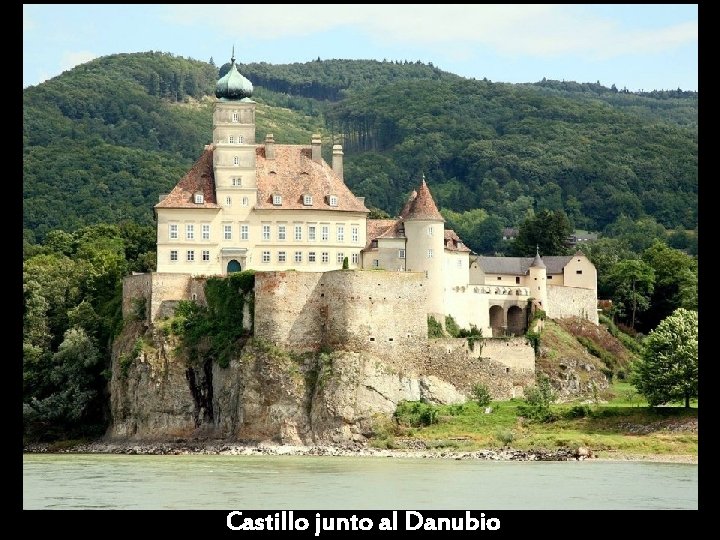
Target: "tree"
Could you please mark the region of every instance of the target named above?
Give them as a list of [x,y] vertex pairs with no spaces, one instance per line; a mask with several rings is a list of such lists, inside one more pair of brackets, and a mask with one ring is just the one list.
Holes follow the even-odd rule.
[[566,242],[572,231],[567,215],[562,211],[554,211],[544,210],[532,217],[527,219],[520,225],[518,235],[512,246],[512,253],[517,256],[531,256],[535,254],[537,247],[542,255],[547,256],[566,254],[568,250]]
[[481,383],[476,383],[472,388],[472,396],[474,401],[481,407],[487,407],[491,403],[492,399],[489,391],[486,385]]
[[651,406],[655,406],[677,400],[684,400],[685,407],[690,407],[690,399],[698,396],[698,312],[678,308],[652,331],[644,341],[644,351],[640,360],[635,364],[631,379],[640,394],[644,395]]
[[640,260],[633,259],[620,261],[612,267],[607,282],[612,291],[612,299],[618,314],[627,322],[629,314],[631,327],[635,327],[636,315],[647,310],[650,305],[650,298],[654,288],[655,276],[652,267]]

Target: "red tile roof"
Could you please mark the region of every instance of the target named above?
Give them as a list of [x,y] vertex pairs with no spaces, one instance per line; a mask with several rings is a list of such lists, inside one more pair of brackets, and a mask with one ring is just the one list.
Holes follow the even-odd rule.
[[[192,167],[165,198],[154,207],[156,208],[220,208],[216,201],[213,165],[213,153],[212,148],[207,148]],[[201,204],[194,203],[194,194],[198,191],[202,191],[205,201]]]
[[367,242],[365,250],[371,249],[372,241],[381,238],[404,238],[404,225],[401,219],[368,219],[366,222],[366,236]]
[[462,241],[453,229],[449,229],[444,230],[445,249],[450,251],[465,252],[469,252],[471,251],[468,247],[464,245]]
[[412,193],[408,201],[401,212],[400,217],[406,220],[414,219],[421,220],[432,220],[445,221],[438,210],[424,178],[418,191]]
[[[316,162],[311,159],[311,147],[300,145],[283,145],[275,144],[275,159],[265,159],[265,147],[261,144],[256,150],[258,198],[256,208],[261,209],[326,210],[364,212],[369,212],[365,206],[350,190],[325,161]],[[272,195],[282,195],[282,204],[278,206],[272,204]],[[303,201],[304,195],[312,195],[313,206],[304,206]],[[338,197],[338,206],[330,206],[328,198],[329,194]]]

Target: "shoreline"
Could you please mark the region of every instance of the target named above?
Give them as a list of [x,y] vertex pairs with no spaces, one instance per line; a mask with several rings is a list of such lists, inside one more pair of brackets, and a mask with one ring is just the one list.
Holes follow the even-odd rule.
[[600,457],[587,448],[545,450],[541,449],[521,450],[511,448],[499,449],[483,449],[471,451],[399,449],[380,449],[360,444],[350,445],[287,445],[267,443],[235,443],[199,441],[195,442],[107,442],[97,441],[89,443],[81,443],[64,448],[52,443],[37,443],[24,445],[22,454],[104,454],[127,455],[213,455],[236,456],[316,456],[339,457],[379,457],[403,459],[442,459],[498,461],[588,461],[618,462],[637,461],[659,463],[675,463],[698,464],[697,455],[630,454],[614,451],[603,451]]

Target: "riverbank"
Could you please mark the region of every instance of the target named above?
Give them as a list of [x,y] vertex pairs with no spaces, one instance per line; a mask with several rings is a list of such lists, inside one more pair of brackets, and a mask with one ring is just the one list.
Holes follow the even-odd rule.
[[640,461],[686,463],[697,463],[697,456],[689,455],[636,455],[617,452],[605,452],[600,457],[590,449],[585,447],[572,448],[560,448],[552,450],[537,449],[523,450],[509,448],[501,449],[485,449],[473,451],[434,450],[381,449],[359,444],[314,446],[282,445],[264,443],[254,444],[242,444],[218,442],[185,442],[139,443],[129,442],[123,443],[98,441],[67,446],[61,446],[45,443],[29,444],[24,447],[24,453],[62,453],[140,455],[226,455],[249,456],[311,456],[378,457],[428,459],[505,461],[582,461],[587,459],[605,461]]

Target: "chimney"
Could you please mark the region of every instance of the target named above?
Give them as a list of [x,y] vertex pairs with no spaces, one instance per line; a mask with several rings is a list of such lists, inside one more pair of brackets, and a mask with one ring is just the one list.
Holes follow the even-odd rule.
[[343,174],[343,154],[342,145],[338,144],[333,145],[332,160],[332,168],[335,173],[340,179],[344,181]]
[[265,155],[266,159],[275,159],[275,144],[274,137],[272,133],[267,133],[265,139]]
[[313,134],[311,143],[312,147],[312,161],[320,162],[322,158],[321,155],[321,138],[320,134]]

